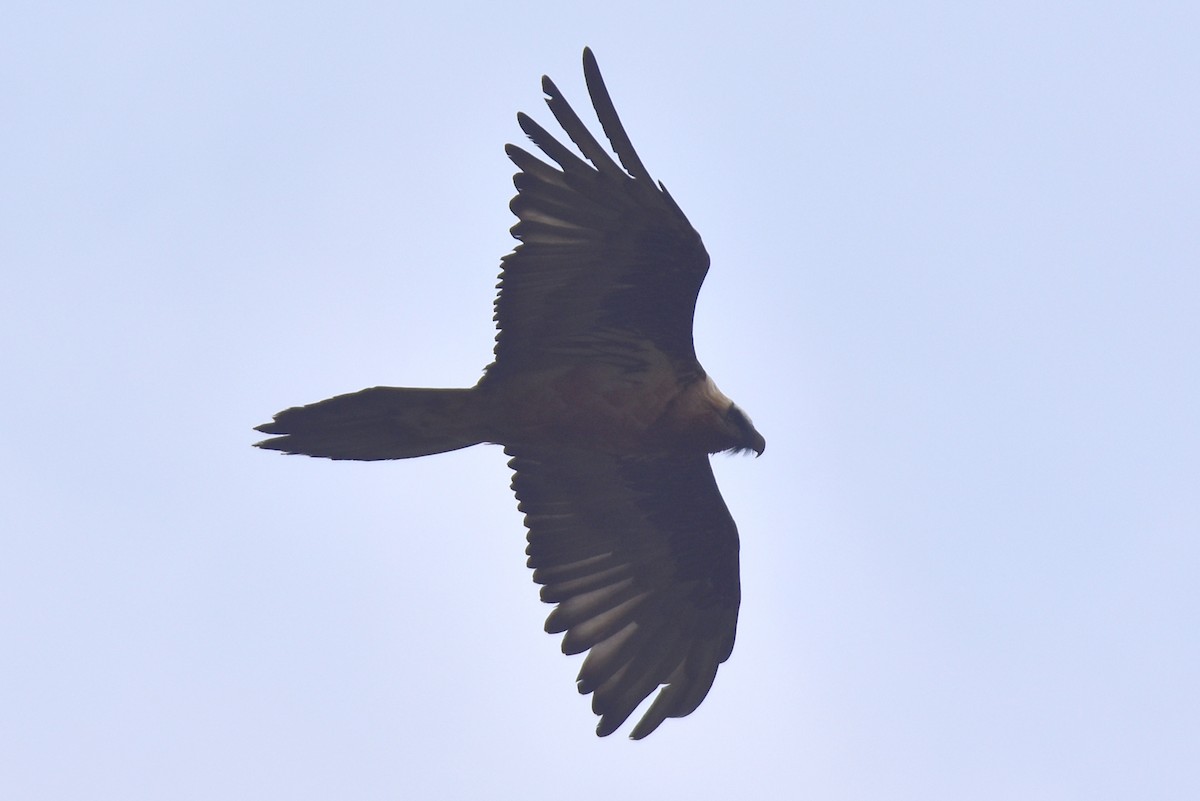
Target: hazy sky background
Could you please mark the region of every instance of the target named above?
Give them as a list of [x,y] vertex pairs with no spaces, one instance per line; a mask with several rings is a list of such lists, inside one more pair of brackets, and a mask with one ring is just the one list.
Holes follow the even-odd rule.
[[[807,799],[1193,799],[1200,796],[1200,14],[1195,3],[437,3],[11,3],[0,31],[0,371],[0,797],[8,799],[790,798]],[[714,262],[696,313],[696,342],[703,363],[769,440],[762,459],[717,458],[718,481],[741,530],[744,599],[737,645],[700,710],[639,742],[593,736],[594,718],[572,683],[580,660],[562,657],[524,562],[524,533],[501,450],[487,447],[407,463],[343,464],[255,451],[252,427],[282,408],[373,385],[471,385],[491,356],[493,284],[509,239],[512,166],[502,154],[522,109],[548,125],[538,78],[549,72],[590,124],[579,53],[591,44],[635,145],[702,234]]]

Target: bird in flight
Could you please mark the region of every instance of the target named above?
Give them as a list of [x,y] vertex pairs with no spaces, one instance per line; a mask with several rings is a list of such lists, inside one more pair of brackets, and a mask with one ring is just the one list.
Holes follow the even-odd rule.
[[271,435],[257,447],[340,460],[405,459],[489,443],[502,445],[514,473],[512,485],[528,531],[528,562],[545,602],[557,605],[545,623],[546,632],[563,634],[562,650],[568,654],[587,652],[577,679],[578,692],[591,695],[600,737],[613,733],[657,689],[657,695],[629,736],[637,740],[651,733],[667,718],[687,716],[699,706],[733,647],[740,600],[738,533],[713,477],[709,454],[726,451],[763,453],[765,441],[744,412],[716,388],[696,358],[692,332],[695,303],[710,262],[700,237],[662,183],[654,182],[625,133],[590,49],[583,50],[583,69],[592,104],[617,161],[601,146],[548,76],[541,79],[548,107],[583,159],[528,116],[517,114],[521,129],[553,165],[512,144],[505,151],[515,165],[515,250],[503,258],[494,318],[498,326],[493,360],[475,387],[446,389],[377,387],[282,411],[255,430]]

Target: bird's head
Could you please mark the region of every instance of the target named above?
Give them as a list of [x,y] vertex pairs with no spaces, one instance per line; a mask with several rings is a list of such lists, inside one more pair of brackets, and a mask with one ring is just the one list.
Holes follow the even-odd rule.
[[724,414],[724,424],[734,444],[728,449],[735,453],[743,453],[754,451],[757,456],[761,456],[765,449],[765,439],[755,428],[749,417],[737,405],[731,404]]

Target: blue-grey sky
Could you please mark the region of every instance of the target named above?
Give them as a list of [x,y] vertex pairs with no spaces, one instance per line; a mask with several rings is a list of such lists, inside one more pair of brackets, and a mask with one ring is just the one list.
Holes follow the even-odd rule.
[[[1192,799],[1200,796],[1200,147],[1200,14],[1194,3],[1013,3],[373,3],[9,3],[0,37],[0,371],[0,798],[267,799],[778,797],[825,799]],[[768,438],[762,459],[717,457],[717,479],[742,532],[743,605],[737,647],[699,711],[640,742],[595,738],[588,700],[573,690],[579,660],[562,657],[524,562],[524,533],[501,450],[485,447],[416,461],[350,465],[256,451],[253,427],[281,408],[372,385],[471,385],[491,356],[493,287],[512,223],[506,142],[519,141],[518,109],[548,124],[538,78],[548,72],[589,122],[579,53],[592,45],[636,148],[701,231],[714,262],[695,319],[700,360]]]

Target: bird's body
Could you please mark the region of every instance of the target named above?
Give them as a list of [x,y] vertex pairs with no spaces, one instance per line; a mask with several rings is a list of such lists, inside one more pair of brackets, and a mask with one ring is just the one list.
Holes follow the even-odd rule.
[[491,398],[487,406],[495,411],[496,436],[486,440],[510,444],[554,442],[616,454],[652,456],[689,450],[706,455],[736,446],[735,440],[719,440],[722,427],[712,418],[716,408],[727,400],[706,376],[682,387],[670,370],[650,368],[632,373],[601,364],[581,364],[562,369],[544,371],[516,385],[493,390],[485,384],[482,391]]
[[737,530],[711,475],[710,452],[763,450],[765,442],[744,414],[716,388],[696,359],[690,334],[696,298],[709,262],[699,236],[662,185],[655,185],[626,137],[590,51],[584,50],[585,77],[601,123],[622,165],[618,165],[589,133],[550,80],[542,79],[552,112],[591,165],[576,156],[525,115],[518,116],[522,129],[562,169],[556,169],[512,145],[507,152],[517,166],[514,236],[522,242],[505,260],[496,307],[496,359],[476,386],[465,390],[378,387],[283,411],[257,430],[274,435],[259,447],[337,459],[399,459],[444,452],[484,442],[504,445],[515,473],[512,483],[529,529],[529,561],[545,601],[558,604],[545,628],[564,633],[564,652],[590,651],[579,675],[579,691],[592,694],[601,736],[613,732],[643,699],[665,684],[631,735],[639,739],[666,718],[689,714],[701,702],[733,644],[740,597]]

